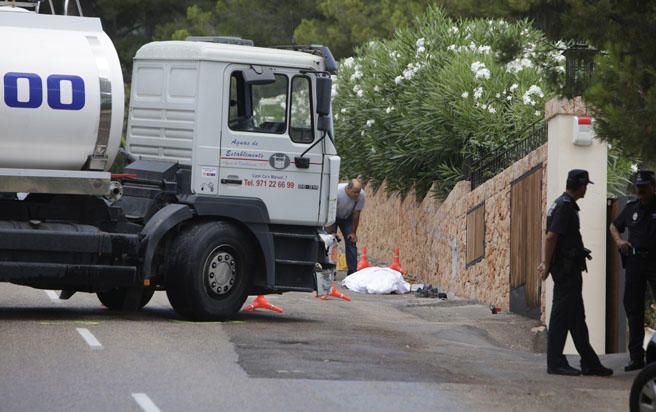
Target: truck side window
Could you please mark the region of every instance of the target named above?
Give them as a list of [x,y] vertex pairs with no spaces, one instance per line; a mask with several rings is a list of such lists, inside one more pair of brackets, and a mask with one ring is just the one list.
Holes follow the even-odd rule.
[[241,72],[237,71],[232,73],[230,81],[229,115],[228,122],[230,129],[238,131],[284,134],[286,129],[288,81],[286,76],[276,73],[274,82],[266,84],[257,84],[247,85],[244,81]]
[[293,142],[300,143],[310,143],[314,141],[313,122],[311,97],[311,84],[309,78],[302,76],[297,76],[292,79],[290,126],[289,134]]

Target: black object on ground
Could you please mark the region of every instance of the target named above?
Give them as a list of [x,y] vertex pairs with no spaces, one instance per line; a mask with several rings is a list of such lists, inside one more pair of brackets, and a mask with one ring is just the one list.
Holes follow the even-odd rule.
[[446,299],[446,293],[440,292],[439,292],[438,288],[433,288],[431,284],[428,284],[423,287],[416,290],[415,292],[415,296],[418,297],[435,298],[439,298]]

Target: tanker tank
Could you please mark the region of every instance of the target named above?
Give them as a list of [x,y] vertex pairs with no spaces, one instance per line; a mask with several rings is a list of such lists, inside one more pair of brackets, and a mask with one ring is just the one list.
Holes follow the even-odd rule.
[[121,68],[116,51],[110,39],[103,31],[99,19],[74,16],[43,15],[17,8],[0,7],[0,74],[0,168],[67,170],[109,170],[118,151],[122,132],[124,109],[124,88]]

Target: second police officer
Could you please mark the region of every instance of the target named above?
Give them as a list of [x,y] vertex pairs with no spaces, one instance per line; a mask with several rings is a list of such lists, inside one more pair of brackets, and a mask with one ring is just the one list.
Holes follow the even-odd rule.
[[[623,263],[626,270],[625,279],[624,305],[628,321],[630,362],[625,366],[625,372],[640,369],[645,365],[643,347],[645,311],[645,293],[648,282],[654,295],[656,291],[656,199],[655,193],[656,183],[654,172],[646,170],[635,172],[634,181],[637,198],[629,201],[619,215],[610,225],[610,232],[623,258]],[[622,239],[620,234],[628,228],[628,241]]]
[[[582,374],[586,375],[611,376],[614,371],[603,366],[589,341],[589,335],[585,317],[584,305],[582,295],[582,271],[587,269],[585,261],[590,252],[584,247],[580,231],[579,208],[576,201],[585,196],[587,185],[591,183],[587,170],[573,169],[568,174],[565,192],[553,203],[548,212],[546,234],[544,245],[543,260],[538,269],[543,281],[551,273],[554,283],[552,308],[548,330],[547,365],[547,372],[551,374],[575,376]],[[577,351],[580,355],[581,370],[571,367],[563,352],[568,332],[570,333]]]

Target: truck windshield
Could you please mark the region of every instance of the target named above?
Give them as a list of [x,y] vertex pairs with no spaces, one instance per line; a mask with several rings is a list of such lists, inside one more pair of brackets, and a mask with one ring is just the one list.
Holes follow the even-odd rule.
[[286,129],[286,123],[288,83],[287,77],[276,73],[274,82],[267,84],[246,84],[240,71],[236,71],[231,74],[230,89],[230,103],[228,124],[231,130],[254,132],[284,134]]

